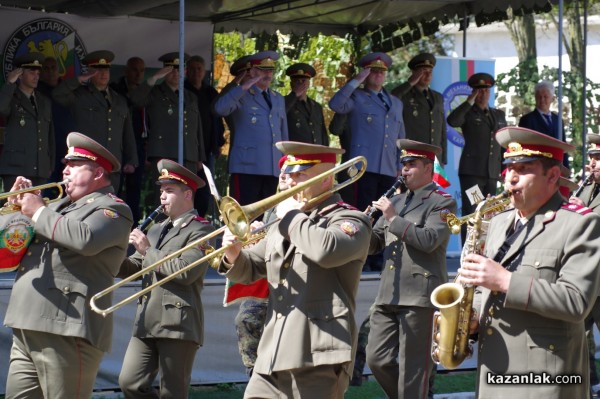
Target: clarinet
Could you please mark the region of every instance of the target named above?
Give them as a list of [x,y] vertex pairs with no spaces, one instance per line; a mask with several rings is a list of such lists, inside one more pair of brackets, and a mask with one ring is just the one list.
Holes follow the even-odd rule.
[[149,226],[156,218],[159,214],[163,212],[163,205],[159,205],[145,220],[143,220],[141,224],[135,228],[141,231],[144,233]]
[[[387,198],[391,198],[396,192],[396,190],[400,187],[406,188],[405,182],[405,178],[403,176],[399,176],[397,179],[390,188],[383,196]],[[375,222],[382,212],[378,209],[374,207],[372,207],[367,215],[370,218],[375,220]]]
[[590,183],[593,177],[593,173],[589,173],[586,177],[581,183],[577,189],[572,195],[572,196],[577,197],[579,196],[585,187],[587,185]]

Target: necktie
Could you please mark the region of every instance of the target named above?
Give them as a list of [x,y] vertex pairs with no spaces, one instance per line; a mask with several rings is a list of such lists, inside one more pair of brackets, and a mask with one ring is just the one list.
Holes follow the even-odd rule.
[[429,91],[428,89],[424,89],[423,91],[423,95],[424,95],[429,105],[430,109],[434,108],[433,107],[433,103],[429,95]]
[[401,212],[400,211],[400,216],[403,216],[408,207],[408,206],[411,202],[414,196],[414,192],[412,191],[408,191],[403,208]]
[[381,101],[384,105],[386,109],[386,111],[388,111],[390,110],[390,106],[389,105],[385,99],[385,98],[382,92],[379,92],[377,95]]
[[547,124],[550,129],[551,131],[552,129],[552,119],[551,114],[543,114],[545,120]]
[[106,90],[101,91],[101,92],[107,104],[108,108],[111,108],[111,103],[110,103],[107,90]]
[[595,186],[589,201],[588,205],[592,203],[597,196],[600,191],[600,186],[599,184],[595,184]]
[[165,225],[162,230],[158,240],[156,244],[156,248],[159,248],[163,240],[173,226],[173,224],[171,221]]
[[262,92],[262,94],[264,98],[270,109],[272,108],[272,104],[269,93],[266,90]]
[[507,236],[504,242],[494,257],[494,261],[499,262],[503,259],[509,249],[518,237],[520,232],[524,229],[525,225],[521,220],[517,220],[516,224],[512,226],[507,232]]
[[33,108],[37,115],[37,110],[36,101],[34,96],[32,93],[29,98]]

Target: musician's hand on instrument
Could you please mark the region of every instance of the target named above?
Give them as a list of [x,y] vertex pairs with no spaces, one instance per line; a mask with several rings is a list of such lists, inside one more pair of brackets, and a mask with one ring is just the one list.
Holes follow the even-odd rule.
[[146,235],[142,231],[138,229],[134,229],[130,234],[129,239],[129,243],[133,245],[137,251],[143,256],[145,256],[147,251],[151,246],[149,241]]
[[507,292],[511,279],[512,273],[506,270],[503,266],[489,258],[473,253],[464,256],[461,266],[458,270],[459,275],[458,279],[458,283],[468,285],[482,286],[493,291]]
[[385,197],[382,197],[376,201],[373,201],[372,204],[374,207],[382,211],[383,215],[390,224],[396,216],[398,216],[396,211],[393,205],[389,199]]
[[251,223],[251,231],[254,231],[262,228],[265,224],[265,223],[261,221],[256,220]]
[[228,263],[234,263],[241,251],[243,245],[231,231],[227,228],[226,228],[223,235],[222,242],[222,247],[226,247],[228,248],[224,251],[225,259]]
[[471,312],[471,319],[469,323],[469,334],[471,335],[477,333],[479,326],[479,316],[476,311],[472,309]]
[[574,204],[580,206],[586,206],[584,202],[579,198],[577,197],[571,196],[569,199],[569,203],[572,204]]
[[45,206],[46,204],[43,199],[39,194],[33,193],[23,193],[18,196],[16,203],[20,208],[22,214],[30,218],[32,218],[36,211],[40,208]]

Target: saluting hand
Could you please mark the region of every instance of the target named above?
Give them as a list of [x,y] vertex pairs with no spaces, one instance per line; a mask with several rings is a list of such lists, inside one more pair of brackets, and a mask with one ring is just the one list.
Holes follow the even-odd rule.
[[93,70],[93,72],[88,72],[82,75],[78,76],[78,81],[82,84],[89,81],[92,77],[96,75],[98,72],[97,70]]
[[459,275],[458,279],[458,283],[468,285],[482,286],[493,291],[507,292],[509,287],[512,274],[501,265],[489,258],[476,254],[473,253],[465,255],[461,266],[458,270]]
[[363,83],[364,81],[370,73],[371,72],[371,68],[364,68],[361,72],[354,77],[354,79],[360,83]]
[[23,69],[21,68],[16,68],[9,73],[7,77],[7,81],[14,84],[23,73]]
[[409,77],[408,82],[411,86],[414,86],[418,84],[422,77],[423,76],[424,70],[420,68],[416,68],[418,69],[413,70],[411,76]]
[[467,101],[472,104],[477,96],[480,90],[476,88],[474,88],[469,96],[468,95]]
[[154,86],[159,79],[163,78],[171,72],[173,71],[173,67],[171,66],[167,66],[162,68],[157,71],[149,78],[148,78],[147,82],[150,86]]
[[248,90],[254,85],[262,79],[262,77],[260,76],[254,76],[245,80],[243,84],[241,86],[242,89],[246,91]]

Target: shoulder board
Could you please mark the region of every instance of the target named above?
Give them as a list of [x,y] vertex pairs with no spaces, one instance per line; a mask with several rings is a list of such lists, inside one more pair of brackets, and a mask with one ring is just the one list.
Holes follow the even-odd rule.
[[337,206],[342,207],[349,210],[358,210],[357,208],[353,206],[342,201],[335,202]]
[[108,193],[107,195],[116,202],[123,203],[124,203],[124,200],[121,199],[112,193]]
[[439,190],[435,190],[436,193],[446,198],[453,198],[452,195],[449,194],[443,191],[438,189]]
[[210,224],[211,223],[207,220],[199,216],[196,216],[192,219],[206,225]]
[[594,211],[593,210],[587,207],[568,203],[570,204],[565,204],[560,208],[562,209],[584,215]]

